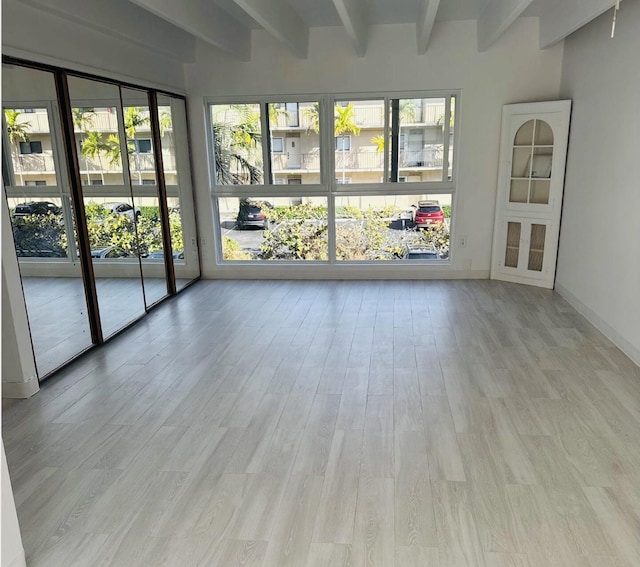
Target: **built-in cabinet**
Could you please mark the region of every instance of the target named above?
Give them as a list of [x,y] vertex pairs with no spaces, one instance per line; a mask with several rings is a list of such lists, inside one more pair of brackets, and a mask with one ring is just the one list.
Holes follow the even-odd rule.
[[491,274],[492,278],[550,288],[554,285],[570,113],[571,101],[544,102],[506,105],[503,109],[500,163],[498,185]]

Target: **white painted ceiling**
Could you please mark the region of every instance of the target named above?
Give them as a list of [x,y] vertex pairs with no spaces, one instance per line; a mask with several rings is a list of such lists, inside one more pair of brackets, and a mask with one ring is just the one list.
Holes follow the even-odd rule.
[[251,56],[252,31],[262,29],[271,34],[296,56],[303,59],[308,56],[309,30],[313,27],[342,26],[358,56],[366,56],[370,27],[374,25],[397,24],[415,24],[417,54],[424,54],[428,49],[432,29],[438,22],[468,20],[476,22],[479,52],[488,50],[519,17],[537,17],[539,21],[540,47],[545,48],[554,44],[615,5],[616,0],[87,0],[2,0],[6,2],[20,2],[133,43],[147,47],[184,62],[194,60],[196,37],[241,60],[248,60]]

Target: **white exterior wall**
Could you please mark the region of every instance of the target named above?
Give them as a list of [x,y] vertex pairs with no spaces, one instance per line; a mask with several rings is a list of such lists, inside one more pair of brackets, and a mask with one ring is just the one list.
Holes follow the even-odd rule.
[[573,98],[573,103],[556,284],[558,291],[628,355],[640,365],[640,159],[640,0],[625,0],[621,5],[614,39],[610,39],[611,11],[605,14],[566,39],[561,88],[562,97]]
[[456,107],[456,135],[461,137],[460,150],[455,157],[457,172],[457,200],[454,212],[454,231],[467,237],[467,247],[458,250],[453,242],[451,265],[435,271],[395,265],[388,277],[488,277],[490,260],[497,177],[501,111],[505,103],[558,99],[562,54],[562,44],[546,50],[539,50],[537,18],[518,20],[490,50],[477,53],[476,23],[471,21],[437,23],[426,55],[417,56],[414,25],[373,26],[366,57],[357,57],[343,29],[338,27],[314,28],[310,32],[309,59],[296,59],[265,32],[253,32],[253,52],[251,62],[239,62],[198,41],[196,62],[185,66],[190,109],[190,125],[193,144],[194,173],[203,265],[203,276],[208,277],[355,277],[380,276],[379,267],[275,266],[216,266],[213,242],[213,221],[206,147],[201,141],[205,139],[204,97],[284,94],[367,93],[461,89],[461,98]]

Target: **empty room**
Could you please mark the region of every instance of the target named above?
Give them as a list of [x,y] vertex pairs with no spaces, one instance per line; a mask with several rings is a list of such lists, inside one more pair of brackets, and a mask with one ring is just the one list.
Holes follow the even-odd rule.
[[235,567],[633,567],[640,559],[640,0],[160,0],[4,0],[2,4],[2,501],[1,567]]

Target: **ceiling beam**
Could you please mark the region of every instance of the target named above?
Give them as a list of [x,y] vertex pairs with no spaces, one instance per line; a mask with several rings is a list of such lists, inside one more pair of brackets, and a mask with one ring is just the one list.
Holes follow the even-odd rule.
[[[549,4],[539,18],[540,48],[542,49],[552,46],[592,20],[602,14],[615,5],[615,0],[562,0],[564,1]],[[625,3],[621,2],[621,11]]]
[[490,48],[499,38],[515,21],[530,4],[533,0],[490,0],[485,6],[481,12],[477,22],[477,33],[478,51],[483,52]]
[[90,3],[85,0],[20,0],[26,4],[64,19],[101,32],[136,45],[141,46],[182,62],[191,62],[195,60],[195,41],[192,36],[125,0],[111,0],[107,2],[96,2]]
[[362,0],[332,0],[344,26],[358,56],[363,58],[366,52],[369,28],[367,21],[367,14],[366,7]]
[[183,0],[179,2],[172,0],[130,0],[134,3],[202,40],[242,60],[249,60],[251,55],[251,30],[243,25],[209,0]]
[[429,43],[437,12],[440,4],[440,0],[420,0],[419,15],[416,25],[417,31],[417,52],[419,56],[425,54]]
[[291,7],[287,0],[234,0],[235,4],[239,6],[268,32],[284,44],[296,56],[302,59],[307,59],[308,49],[309,28],[305,23]]

